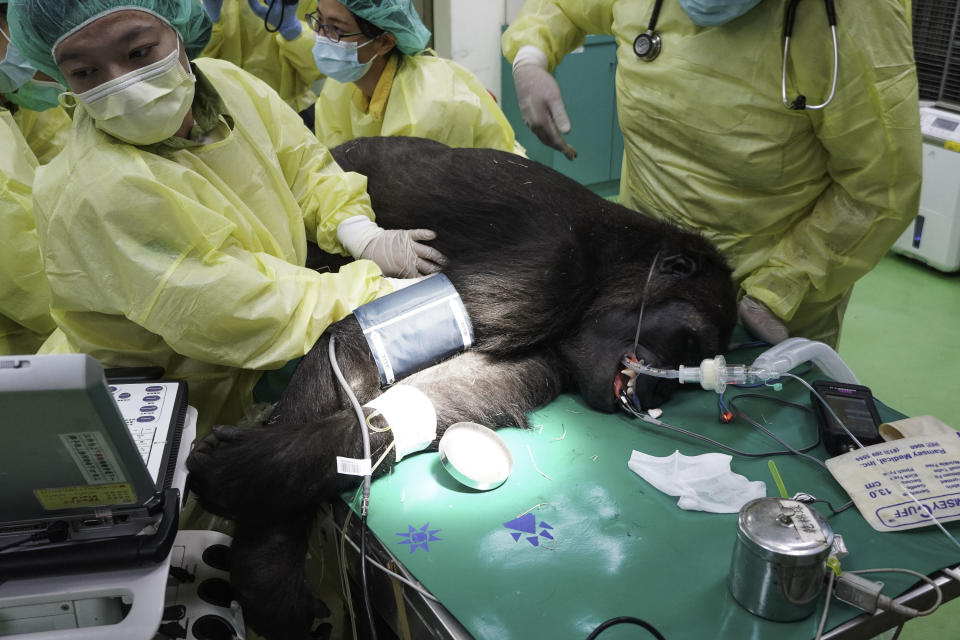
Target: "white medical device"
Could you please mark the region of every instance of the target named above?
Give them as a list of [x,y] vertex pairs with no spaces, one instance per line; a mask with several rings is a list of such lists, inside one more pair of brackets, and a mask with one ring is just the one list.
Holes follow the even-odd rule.
[[893,251],[917,259],[945,273],[960,270],[960,182],[957,178],[960,174],[960,113],[929,105],[923,105],[920,110],[923,139],[923,175],[918,216],[903,233],[893,246]]

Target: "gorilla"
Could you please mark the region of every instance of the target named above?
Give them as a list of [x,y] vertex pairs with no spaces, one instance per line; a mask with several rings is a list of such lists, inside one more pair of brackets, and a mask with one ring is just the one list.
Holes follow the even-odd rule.
[[[576,182],[536,162],[509,153],[486,149],[454,149],[428,140],[396,137],[357,139],[332,150],[341,168],[365,175],[378,224],[387,228],[430,228],[438,233],[432,244],[449,258],[443,271],[458,291],[473,323],[475,339],[472,349],[402,380],[426,393],[437,409],[438,437],[453,423],[470,420],[493,428],[526,425],[526,414],[566,391],[578,392],[596,411],[615,412],[619,401],[615,390],[623,356],[636,348],[636,357],[655,366],[695,365],[726,348],[736,317],[731,271],[714,247],[701,236],[603,199]],[[313,603],[305,576],[305,553],[316,507],[358,483],[357,477],[337,475],[335,457],[363,457],[357,415],[335,378],[327,352],[332,337],[341,370],[362,405],[381,394],[379,374],[357,321],[352,315],[331,326],[299,364],[292,379],[264,427],[245,428],[221,426],[196,446],[188,461],[192,486],[205,508],[236,523],[231,567],[233,587],[249,624],[267,638],[305,638],[314,618]],[[635,383],[640,405],[653,408],[668,398],[677,382],[642,376]],[[371,458],[376,461],[393,441],[389,432],[370,432]],[[387,472],[394,462],[388,455],[374,476]]]

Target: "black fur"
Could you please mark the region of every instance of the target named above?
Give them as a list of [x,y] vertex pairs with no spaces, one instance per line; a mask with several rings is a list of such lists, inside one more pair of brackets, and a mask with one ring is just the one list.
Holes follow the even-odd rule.
[[[551,401],[562,390],[577,390],[594,409],[609,412],[616,410],[614,382],[622,355],[632,350],[641,303],[644,311],[637,356],[656,366],[694,364],[725,349],[735,321],[735,294],[726,263],[705,239],[605,200],[549,168],[508,153],[482,149],[451,149],[438,143],[412,138],[374,138],[351,141],[332,151],[343,169],[364,174],[378,222],[386,228],[431,228],[439,235],[432,244],[450,259],[444,270],[459,292],[473,322],[476,340],[473,350],[403,380],[427,393],[438,409],[438,437],[453,422],[469,420],[495,427],[525,424],[527,411]],[[196,447],[188,462],[195,491],[210,510],[238,520],[233,579],[252,626],[270,638],[304,638],[313,603],[303,585],[303,540],[310,530],[306,520],[316,506],[357,481],[335,473],[335,456],[362,457],[356,416],[333,376],[327,353],[329,339],[334,338],[339,365],[362,404],[380,394],[377,371],[355,319],[351,316],[330,327],[304,359],[265,428],[219,427]],[[668,398],[674,383],[641,376],[636,390],[643,406],[656,406]],[[389,433],[370,433],[374,460],[393,440]],[[392,453],[378,470],[381,474],[392,466]]]

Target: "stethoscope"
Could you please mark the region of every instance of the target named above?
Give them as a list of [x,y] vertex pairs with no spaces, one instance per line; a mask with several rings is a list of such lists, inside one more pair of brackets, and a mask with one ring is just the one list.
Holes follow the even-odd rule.
[[824,102],[818,105],[806,105],[806,97],[801,94],[792,102],[788,102],[786,87],[786,75],[789,46],[797,4],[801,0],[791,0],[787,10],[784,33],[784,47],[783,64],[781,77],[782,83],[782,103],[789,109],[795,110],[812,109],[816,110],[824,108],[833,100],[836,88],[838,69],[838,53],[836,29],[836,14],[833,0],[824,0],[825,8],[832,35],[833,47],[833,74],[830,94]]
[[662,4],[662,0],[656,0],[654,6],[648,26],[647,31],[638,35],[633,42],[633,49],[635,53],[641,60],[649,62],[655,59],[659,54],[661,50],[661,40],[660,36],[656,31],[656,24]]
[[[787,10],[784,33],[784,52],[781,78],[782,92],[782,103],[789,109],[797,110],[810,109],[821,109],[828,105],[833,99],[835,94],[838,72],[838,52],[836,30],[836,18],[834,0],[824,0],[825,8],[832,35],[834,59],[831,90],[827,99],[819,105],[806,105],[806,97],[801,94],[792,102],[787,101],[786,86],[786,72],[790,41],[796,12],[796,8],[800,0],[791,0]],[[656,30],[656,25],[663,0],[656,0],[646,32],[638,35],[633,42],[634,53],[643,61],[650,62],[657,58],[662,48],[662,42],[659,34]]]

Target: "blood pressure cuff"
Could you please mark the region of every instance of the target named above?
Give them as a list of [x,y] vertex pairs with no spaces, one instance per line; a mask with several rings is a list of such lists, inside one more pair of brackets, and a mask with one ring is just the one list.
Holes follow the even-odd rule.
[[354,312],[378,367],[382,388],[471,347],[473,340],[473,328],[461,298],[447,277],[442,274],[437,274],[357,308]]

